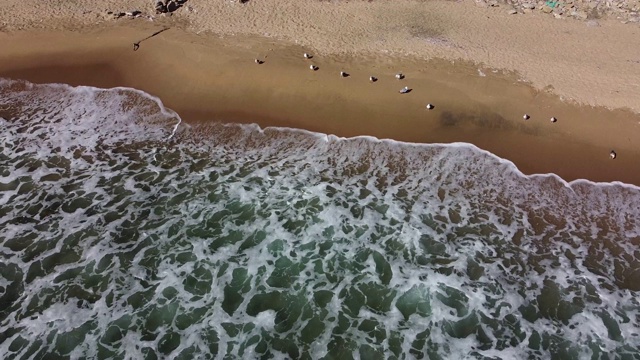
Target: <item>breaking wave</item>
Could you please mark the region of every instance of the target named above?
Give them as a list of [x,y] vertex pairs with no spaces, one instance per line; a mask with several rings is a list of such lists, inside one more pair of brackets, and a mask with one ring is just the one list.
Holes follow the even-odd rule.
[[232,124],[186,125],[158,99],[132,88],[101,89],[0,80],[0,259],[0,352],[7,358],[240,358],[333,358],[394,359],[417,358],[582,358],[637,357],[640,344],[640,188],[619,183],[566,182],[554,175],[523,176],[513,164],[468,144],[409,144],[363,137],[346,139],[297,130]]

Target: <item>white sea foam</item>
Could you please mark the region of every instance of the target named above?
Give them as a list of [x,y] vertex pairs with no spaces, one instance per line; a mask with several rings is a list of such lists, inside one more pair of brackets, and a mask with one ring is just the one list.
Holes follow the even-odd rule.
[[0,300],[7,310],[0,310],[0,352],[14,358],[41,357],[48,353],[78,358],[110,357],[141,358],[153,353],[163,357],[198,357],[203,354],[251,358],[269,354],[277,358],[303,357],[406,358],[423,355],[447,358],[515,358],[560,356],[566,358],[632,354],[640,345],[637,279],[640,233],[640,188],[619,183],[566,182],[552,174],[524,176],[512,163],[468,144],[410,144],[364,137],[346,139],[293,129],[265,128],[254,125],[214,124],[206,128],[180,126],[179,117],[151,96],[135,90],[39,85],[0,79],[0,109],[10,109],[1,121],[5,141],[0,146],[0,225],[4,230],[0,237]]

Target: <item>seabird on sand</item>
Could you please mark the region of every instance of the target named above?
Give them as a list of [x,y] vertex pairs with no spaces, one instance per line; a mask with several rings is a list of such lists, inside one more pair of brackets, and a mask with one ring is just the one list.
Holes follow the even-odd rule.
[[615,159],[617,156],[616,152],[613,150],[611,150],[610,154],[610,158],[613,159]]
[[404,75],[401,73],[399,73],[395,75],[396,79],[404,79]]
[[411,89],[410,89],[406,86],[399,91],[401,94],[405,94],[411,91]]
[[524,120],[526,120],[530,119],[530,116],[528,114],[524,114],[523,117]]
[[552,117],[551,116],[550,121],[553,123],[557,122],[557,118],[556,117]]
[[313,56],[311,54],[305,53],[303,54],[304,58],[309,59],[311,59]]
[[430,110],[434,108],[434,105],[433,105],[429,103],[429,104],[426,105],[426,107],[429,111]]
[[378,79],[374,76],[370,76],[369,79],[371,82],[376,82]]

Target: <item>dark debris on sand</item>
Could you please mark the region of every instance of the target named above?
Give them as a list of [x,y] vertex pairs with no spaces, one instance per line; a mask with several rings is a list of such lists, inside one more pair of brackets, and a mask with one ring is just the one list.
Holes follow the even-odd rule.
[[540,12],[552,15],[558,19],[570,18],[587,21],[588,25],[593,26],[597,26],[597,19],[603,18],[616,19],[624,23],[640,23],[640,0],[474,0],[478,6],[505,9],[510,15],[523,14],[535,12]]
[[177,10],[183,6],[187,1],[188,0],[165,0],[163,1],[157,1],[155,7],[155,9],[157,14],[167,13],[171,13]]

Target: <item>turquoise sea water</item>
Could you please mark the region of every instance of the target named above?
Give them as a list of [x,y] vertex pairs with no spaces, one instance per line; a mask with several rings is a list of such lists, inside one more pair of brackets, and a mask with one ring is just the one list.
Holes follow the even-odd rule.
[[631,359],[640,357],[640,188],[621,184],[567,183],[554,176],[524,176],[510,163],[468,144],[418,145],[364,138],[344,139],[289,129],[261,129],[253,125],[215,124],[190,128],[157,99],[134,89],[101,89],[0,80],[0,353],[4,359],[110,358],[127,359],[234,359],[238,358],[371,359]]

